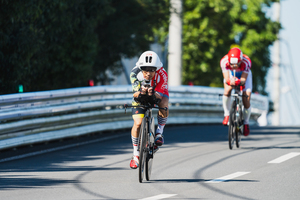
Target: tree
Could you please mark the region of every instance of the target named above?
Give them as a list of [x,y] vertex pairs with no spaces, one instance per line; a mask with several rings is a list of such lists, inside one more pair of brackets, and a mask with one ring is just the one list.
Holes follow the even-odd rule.
[[122,56],[131,58],[149,49],[149,44],[154,42],[154,29],[160,27],[169,20],[169,5],[167,1],[155,0],[126,0],[126,2],[118,0],[112,0],[112,7],[116,10],[113,14],[98,23],[96,31],[98,36],[99,44],[97,51],[97,57],[93,69],[94,73],[95,71],[94,79],[104,84],[109,81],[105,70],[110,70],[114,74],[118,74],[122,69],[120,60],[121,61]]
[[87,86],[88,80],[93,78],[104,84],[107,80],[106,71],[110,70],[116,73],[120,71],[120,61],[122,56],[131,57],[149,48],[149,44],[153,41],[153,27],[158,27],[162,21],[168,20],[168,3],[160,0],[86,0],[46,0],[42,1],[36,0],[1,0],[0,6],[0,94],[15,93],[19,84],[24,85],[24,92]]
[[202,85],[216,87],[223,87],[223,78],[219,62],[224,55],[227,54],[230,48],[234,44],[238,44],[242,51],[250,57],[252,61],[253,83],[253,91],[264,93],[265,84],[265,77],[268,69],[271,65],[269,47],[276,39],[276,35],[280,28],[280,24],[274,22],[267,18],[262,8],[269,7],[274,0],[184,0],[183,30],[183,81],[186,85],[190,80],[196,85]]
[[23,1],[19,0],[5,1],[0,2],[0,34],[3,38],[0,42],[0,51],[2,56],[0,58],[1,69],[0,82],[0,93],[12,93],[16,92],[17,86],[21,83],[24,87],[25,91],[47,90],[74,87],[87,85],[87,81],[93,74],[92,69],[97,49],[97,36],[94,29],[98,21],[107,16],[113,10],[109,5],[109,0],[97,1],[67,0],[63,1],[59,0],[47,0],[43,1],[33,0]]

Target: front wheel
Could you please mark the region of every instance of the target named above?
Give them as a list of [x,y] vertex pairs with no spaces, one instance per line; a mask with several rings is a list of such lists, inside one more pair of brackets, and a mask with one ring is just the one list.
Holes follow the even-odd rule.
[[235,100],[232,104],[231,110],[230,111],[229,120],[228,131],[228,135],[229,149],[232,150],[234,144],[236,128],[235,123],[235,115],[236,105]]
[[144,175],[145,161],[147,155],[146,152],[146,141],[147,125],[146,118],[143,118],[143,119],[140,130],[139,139],[140,142],[139,147],[139,182],[142,183]]
[[232,149],[234,144],[235,128],[234,123],[230,118],[228,129],[228,135],[229,149]]
[[145,172],[146,176],[146,180],[149,181],[151,176],[153,162],[154,154],[154,142],[155,128],[154,117],[152,117],[150,123],[150,128],[148,130],[150,131],[146,133],[147,137],[147,140],[149,148],[149,149],[146,154],[147,155],[146,160]]

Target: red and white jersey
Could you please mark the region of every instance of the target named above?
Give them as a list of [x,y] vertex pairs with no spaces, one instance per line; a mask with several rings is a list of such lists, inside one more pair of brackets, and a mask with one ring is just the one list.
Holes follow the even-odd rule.
[[[158,71],[156,71],[155,75],[151,81],[151,86],[154,86],[154,79],[155,81],[155,91],[157,91],[161,96],[169,98],[168,85],[168,75],[164,68],[161,67]],[[133,89],[133,91],[137,91],[139,90],[141,86],[141,82],[145,80],[143,75],[142,72],[139,67],[137,67],[137,66],[133,68],[131,72],[130,77]]]
[[[247,55],[243,54],[243,57],[242,62],[239,68],[237,69],[236,70],[236,75],[239,79],[243,72],[248,73],[251,69],[252,64],[250,59]],[[220,63],[220,66],[222,70],[223,73],[227,71],[231,71],[233,70],[229,64],[228,55],[226,55],[221,59]]]
[[168,89],[168,75],[164,68],[160,68],[156,73],[154,77],[151,82],[152,86],[154,84],[154,80],[156,80],[156,86],[155,90],[160,93],[164,95],[169,96]]

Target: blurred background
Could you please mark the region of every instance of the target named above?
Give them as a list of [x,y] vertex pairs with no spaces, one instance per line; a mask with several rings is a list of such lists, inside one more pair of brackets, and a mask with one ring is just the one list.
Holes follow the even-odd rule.
[[[296,22],[298,13],[296,9],[299,4],[299,0],[288,0],[284,1],[272,0],[208,0],[82,0],[29,0],[25,1],[17,0],[2,0],[0,6],[0,95],[22,92],[29,92],[102,85],[125,85],[130,84],[129,77],[130,70],[134,67],[139,56],[142,52],[150,49],[158,53],[169,75],[179,69],[181,74],[178,84],[187,85],[217,87],[223,87],[222,81],[223,77],[219,63],[221,58],[234,46],[240,47],[244,53],[252,59],[253,86],[253,92],[268,96],[270,100],[270,111],[267,118],[270,125],[300,125],[299,95],[297,91],[300,85],[297,76],[300,72],[296,65],[299,40],[297,36],[300,24]],[[172,14],[180,18],[180,53],[179,68],[169,61],[174,61],[170,47],[173,43],[170,25]],[[280,75],[279,87],[274,87],[274,59],[281,57],[279,65]],[[274,107],[280,118],[279,123],[274,122]],[[274,41],[279,41],[279,55],[274,49]],[[280,5],[280,10],[274,8],[274,4]],[[279,103],[279,108],[273,106],[275,101]],[[174,4],[180,5],[180,9],[174,8]],[[275,91],[280,91],[278,96]]]
[[[280,3],[280,21],[282,28],[279,33],[280,39],[280,57],[281,61],[280,66],[280,75],[281,79],[280,88],[280,125],[300,125],[300,96],[299,92],[300,86],[300,82],[299,78],[300,72],[297,62],[300,51],[299,44],[300,46],[300,39],[298,35],[300,28],[300,24],[297,19],[299,19],[300,15],[298,9],[300,5],[300,0],[281,0]],[[268,72],[267,77],[266,75],[267,85],[266,90],[269,95],[270,100],[274,100],[274,70],[272,66]],[[267,16],[270,16],[272,20],[276,20],[277,11],[275,6],[273,4],[267,11]],[[270,48],[271,52],[271,59],[274,60],[276,56],[274,50],[273,44]],[[268,116],[268,120],[270,124],[272,124],[273,118],[273,113],[271,112]]]

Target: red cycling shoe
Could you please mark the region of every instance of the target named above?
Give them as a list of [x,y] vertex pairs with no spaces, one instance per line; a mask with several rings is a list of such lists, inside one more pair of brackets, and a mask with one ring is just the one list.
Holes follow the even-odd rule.
[[229,116],[225,116],[223,122],[221,123],[225,126],[229,125],[228,124],[229,118]]
[[248,136],[250,133],[249,124],[244,124],[244,136]]
[[133,156],[130,162],[130,167],[133,169],[137,169],[139,165],[139,156]]
[[164,143],[164,139],[162,134],[158,133],[155,135],[155,144],[158,146],[162,146]]

